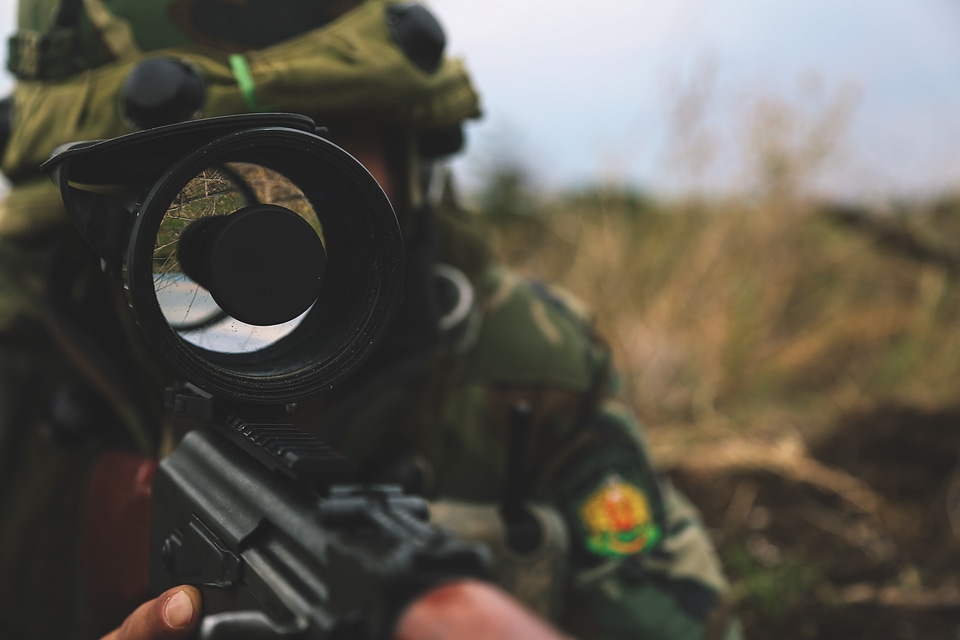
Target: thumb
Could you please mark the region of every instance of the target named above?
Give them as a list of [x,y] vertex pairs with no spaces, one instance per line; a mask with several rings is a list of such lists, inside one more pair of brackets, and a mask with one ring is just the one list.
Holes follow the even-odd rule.
[[196,588],[189,586],[181,586],[169,590],[158,597],[141,605],[129,616],[119,628],[105,636],[102,640],[171,640],[189,637],[199,623],[201,607],[201,596]]

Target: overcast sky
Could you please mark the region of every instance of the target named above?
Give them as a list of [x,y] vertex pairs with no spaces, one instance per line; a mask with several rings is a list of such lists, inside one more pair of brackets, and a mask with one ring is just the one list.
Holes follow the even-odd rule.
[[755,102],[760,99],[788,101],[807,122],[825,119],[831,109],[843,132],[821,182],[832,190],[864,194],[960,188],[960,4],[953,0],[670,0],[593,0],[589,2],[492,0],[481,3],[456,0],[431,1],[447,26],[453,51],[465,55],[483,92],[487,119],[473,131],[474,142],[481,143],[505,129],[527,161],[538,167],[542,178],[551,184],[596,180],[625,180],[654,188],[675,185],[686,168],[673,160],[680,150],[671,115],[684,95],[704,96],[705,112],[699,117],[713,160],[703,179],[714,182],[740,181]]
[[[708,184],[734,184],[743,179],[746,149],[756,130],[756,102],[789,103],[802,139],[804,128],[828,119],[842,132],[837,149],[824,169],[821,184],[837,192],[872,195],[960,188],[960,4],[954,0],[669,0],[548,0],[430,0],[447,29],[452,53],[465,57],[483,96],[485,118],[468,129],[471,151],[456,167],[466,180],[494,156],[512,152],[548,187],[603,181],[622,182],[657,190],[690,183],[692,174]],[[11,32],[16,2],[0,0],[0,31]],[[677,132],[677,105],[686,105],[686,127]],[[681,159],[692,148],[694,161]],[[702,114],[689,105],[702,104]]]

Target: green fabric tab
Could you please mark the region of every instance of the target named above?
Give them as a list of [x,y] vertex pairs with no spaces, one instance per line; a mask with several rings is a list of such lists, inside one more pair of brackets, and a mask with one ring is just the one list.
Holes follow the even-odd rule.
[[246,58],[242,55],[238,54],[233,54],[229,56],[229,63],[244,101],[247,107],[250,112],[257,112],[260,110],[257,104],[256,97],[256,84]]

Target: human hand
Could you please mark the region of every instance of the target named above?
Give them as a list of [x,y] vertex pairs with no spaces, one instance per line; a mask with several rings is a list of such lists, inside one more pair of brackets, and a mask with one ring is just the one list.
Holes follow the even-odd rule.
[[171,640],[188,637],[197,627],[201,617],[201,596],[196,588],[189,586],[183,586],[170,589],[155,599],[141,605],[127,617],[120,627],[102,638],[102,640]]

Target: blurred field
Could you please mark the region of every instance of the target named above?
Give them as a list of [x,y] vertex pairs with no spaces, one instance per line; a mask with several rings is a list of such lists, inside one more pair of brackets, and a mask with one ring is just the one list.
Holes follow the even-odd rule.
[[646,422],[654,456],[666,473],[700,505],[727,562],[748,638],[956,638],[960,627],[960,296],[958,285],[960,204],[949,199],[879,211],[829,207],[778,191],[721,202],[657,202],[632,193],[599,190],[570,195],[544,205],[521,199],[482,204],[489,212],[483,218],[502,257],[525,273],[563,284],[595,309],[622,371],[625,394]]

